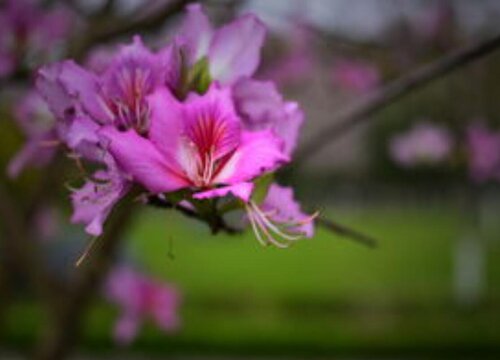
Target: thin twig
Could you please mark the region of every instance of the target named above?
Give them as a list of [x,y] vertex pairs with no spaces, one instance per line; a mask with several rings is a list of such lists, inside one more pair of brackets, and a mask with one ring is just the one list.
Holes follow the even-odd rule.
[[157,207],[164,209],[173,209],[177,210],[182,213],[186,217],[209,223],[211,230],[214,234],[218,233],[219,231],[223,231],[229,234],[233,234],[242,232],[240,230],[231,226],[226,223],[224,219],[220,215],[210,219],[210,222],[194,210],[186,207],[179,204],[174,204],[166,200],[160,198],[156,196],[150,196],[148,199],[148,204]]
[[390,104],[417,89],[459,68],[483,57],[491,53],[500,47],[500,33],[490,39],[470,45],[426,65],[396,80],[377,91],[368,95],[362,100],[334,117],[335,122],[321,129],[308,140],[296,153],[293,168],[296,169],[303,164],[312,156],[325,146],[359,125],[370,120],[372,116]]
[[167,1],[164,6],[145,16],[137,18],[135,13],[129,18],[106,19],[98,23],[88,27],[88,35],[84,38],[81,41],[73,51],[72,57],[79,59],[87,52],[87,50],[96,44],[106,42],[117,38],[121,36],[129,35],[137,33],[142,33],[156,30],[167,20],[184,9],[187,3],[194,1],[192,0],[177,0],[173,1]]
[[317,225],[322,227],[340,236],[345,237],[349,239],[371,248],[374,248],[378,246],[378,241],[372,237],[359,232],[351,228],[333,221],[324,217],[320,216],[315,221]]

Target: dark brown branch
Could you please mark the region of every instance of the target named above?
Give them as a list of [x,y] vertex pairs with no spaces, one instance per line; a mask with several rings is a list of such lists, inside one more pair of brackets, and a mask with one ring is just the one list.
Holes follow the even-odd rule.
[[500,45],[500,34],[492,38],[466,47],[441,58],[414,71],[387,85],[378,91],[368,95],[361,101],[348,108],[334,117],[336,121],[320,130],[310,138],[308,142],[297,151],[293,167],[296,168],[302,165],[308,159],[324,147],[357,126],[370,120],[372,116],[390,104],[417,89],[459,68],[483,57],[496,50]]
[[349,239],[357,242],[368,247],[373,248],[377,247],[378,242],[370,236],[366,235],[346,226],[340,224],[324,217],[320,216],[315,221],[317,225],[338,235]]
[[178,204],[174,204],[166,200],[161,199],[156,196],[150,196],[148,199],[148,204],[157,207],[164,209],[173,209],[177,210],[187,217],[208,223],[211,229],[214,234],[218,233],[219,231],[223,231],[229,234],[233,234],[241,232],[240,230],[233,227],[229,226],[221,216],[216,216],[210,219],[206,219],[194,210],[183,206]]
[[172,1],[167,1],[164,6],[151,13],[146,16],[136,18],[135,14],[130,18],[105,19],[95,24],[91,24],[88,28],[88,35],[82,39],[81,43],[73,50],[72,57],[77,58],[81,58],[89,48],[96,44],[109,41],[122,36],[130,35],[141,32],[142,33],[157,30],[167,19],[183,10],[188,3],[194,0],[174,0]]
[[56,283],[51,277],[48,270],[43,262],[42,253],[39,249],[37,239],[31,231],[33,231],[32,227],[28,225],[21,209],[11,196],[4,184],[0,183],[0,220],[1,218],[0,230],[4,234],[0,237],[2,244],[0,244],[14,261],[20,272],[27,274],[28,278],[43,302],[44,301],[49,302],[54,292],[57,292]]
[[67,294],[54,303],[48,322],[41,336],[35,359],[44,360],[56,360],[66,358],[76,344],[82,324],[90,303],[92,299],[100,287],[103,279],[113,262],[119,245],[131,221],[137,203],[133,200],[137,194],[131,193],[118,204],[107,223],[104,234],[96,243],[95,247],[78,270],[75,278],[71,283]]

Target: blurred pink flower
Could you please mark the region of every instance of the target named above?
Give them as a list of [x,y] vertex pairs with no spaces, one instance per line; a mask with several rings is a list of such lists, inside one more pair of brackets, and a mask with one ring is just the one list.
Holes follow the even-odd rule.
[[377,66],[366,61],[357,60],[344,58],[336,60],[333,66],[332,73],[332,81],[334,86],[338,86],[346,90],[358,93],[366,92],[375,89],[380,83],[380,74]]
[[153,320],[160,329],[167,332],[175,331],[179,328],[180,322],[178,314],[181,298],[178,290],[173,286],[148,277],[140,273],[129,267],[121,266],[112,270],[105,283],[104,292],[107,299],[119,307],[121,314],[114,327],[114,337],[117,343],[124,345],[131,343],[136,336],[144,320],[149,319]]
[[56,46],[67,38],[70,30],[75,25],[75,15],[63,6],[55,6],[47,10],[42,7],[42,2],[38,0],[6,0],[0,8],[0,76],[4,76],[13,71],[15,67],[24,63],[29,56],[31,60],[41,61],[40,60],[53,55],[56,50]]
[[299,23],[294,23],[292,34],[287,34],[289,41],[287,53],[277,59],[263,72],[262,77],[271,79],[281,86],[286,86],[295,84],[309,79],[315,67],[315,63],[314,50],[311,45],[312,36],[310,32],[307,28]]
[[470,126],[467,130],[467,145],[469,165],[469,175],[474,182],[481,183],[491,180],[500,181],[500,131],[492,131],[480,123],[477,123]]
[[400,166],[408,168],[421,165],[436,165],[444,162],[448,160],[453,146],[453,140],[449,131],[443,127],[424,121],[413,126],[408,132],[394,136],[389,143],[389,152],[392,160]]
[[54,129],[55,121],[46,104],[40,96],[35,91],[30,91],[24,95],[14,108],[14,118],[27,139],[25,144],[9,163],[7,171],[9,176],[13,178],[18,176],[26,166],[44,167],[52,158],[56,152],[58,140]]

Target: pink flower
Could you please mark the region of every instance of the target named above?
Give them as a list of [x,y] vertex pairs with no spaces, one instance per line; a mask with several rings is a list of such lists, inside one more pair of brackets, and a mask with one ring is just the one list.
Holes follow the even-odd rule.
[[[184,103],[178,102],[167,89],[159,89],[149,99],[149,106],[151,110],[151,127],[147,138],[142,137],[133,131],[120,132],[113,127],[105,127],[101,133],[109,142],[108,149],[123,170],[152,193],[170,192],[185,188],[193,189],[195,198],[213,197],[225,187],[229,192],[234,185],[241,189],[241,184],[249,182],[263,174],[274,170],[289,159],[283,152],[281,141],[269,131],[245,131],[235,111],[229,88],[221,88],[214,85],[202,96],[192,93]],[[245,194],[244,200],[248,199],[249,194]]]
[[30,165],[38,167],[44,167],[53,157],[56,151],[57,137],[54,131],[54,121],[53,117],[42,98],[36,92],[32,91],[24,95],[14,109],[14,117],[23,133],[25,134],[27,141],[23,148],[18,152],[10,162],[7,171],[9,176],[13,178],[18,176],[26,166]]
[[332,81],[335,86],[339,86],[347,90],[359,93],[367,92],[377,87],[380,82],[380,75],[376,66],[370,63],[364,61],[349,59],[339,59],[334,64],[332,72]]
[[35,0],[7,0],[2,8],[0,8],[0,75],[7,75],[14,70],[16,66],[23,65],[27,58],[34,59],[40,59],[50,57],[54,52],[58,44],[62,43],[67,36],[69,31],[75,22],[75,18],[74,14],[64,7],[60,6],[47,10],[42,8],[41,1]]
[[471,178],[474,182],[481,183],[491,180],[500,180],[500,132],[496,131],[492,131],[480,123],[477,123],[470,126],[467,130],[467,145],[469,161],[469,173]]
[[121,315],[115,325],[114,332],[115,340],[121,345],[127,345],[136,337],[142,323],[145,319],[149,318],[155,322],[158,327],[164,331],[169,332],[177,330],[179,326],[178,310],[180,303],[180,296],[178,290],[172,286],[147,277],[128,267],[121,266],[113,270],[110,274],[105,284],[104,292],[109,301],[119,306],[121,310]]
[[179,41],[184,44],[187,54],[188,63],[192,65],[205,57],[208,59],[211,78],[223,84],[232,84],[240,78],[252,76],[256,70],[260,61],[260,50],[263,44],[265,35],[265,28],[261,21],[252,15],[245,15],[231,23],[225,25],[215,31],[198,3],[187,6],[187,14],[180,29]]
[[[136,35],[132,44],[119,48],[116,54],[110,51],[100,53],[89,59],[89,70],[69,60],[43,67],[38,73],[37,87],[57,120],[53,130],[58,139],[77,157],[105,167],[89,177],[83,187],[72,194],[74,211],[72,221],[86,224],[86,231],[95,236],[100,235],[106,218],[117,201],[127,193],[133,184],[141,185],[148,199],[168,199],[168,194],[182,189],[180,202],[199,214],[202,219],[219,218],[225,214],[216,206],[210,206],[214,214],[207,215],[208,199],[232,196],[238,207],[259,212],[250,217],[259,224],[284,226],[287,231],[276,233],[287,238],[310,234],[302,228],[303,218],[298,210],[287,214],[296,214],[296,221],[275,217],[263,217],[253,197],[255,184],[262,176],[275,171],[289,160],[296,145],[303,114],[297,103],[284,101],[273,83],[257,81],[251,78],[258,65],[265,29],[253,15],[247,15],[214,31],[199,5],[191,5],[179,35],[174,42],[157,52],[149,51]],[[290,193],[288,204],[294,203]]]
[[292,32],[287,34],[287,39],[289,43],[287,52],[272,63],[270,67],[263,72],[263,77],[271,79],[282,86],[298,83],[308,79],[314,70],[316,60],[314,56],[314,50],[311,45],[312,43],[312,34],[302,23],[295,22]]
[[389,146],[390,154],[393,160],[401,166],[409,168],[419,165],[436,165],[444,162],[448,160],[453,146],[453,141],[451,135],[447,129],[431,123],[423,121],[413,126],[413,128],[406,132],[395,136],[391,139]]

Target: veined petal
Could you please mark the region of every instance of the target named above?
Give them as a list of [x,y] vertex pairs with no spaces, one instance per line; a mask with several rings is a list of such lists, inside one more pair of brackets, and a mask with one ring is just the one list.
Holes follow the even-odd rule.
[[111,171],[99,171],[94,174],[94,179],[87,181],[82,188],[74,192],[71,197],[73,205],[73,214],[71,220],[74,223],[82,223],[86,225],[85,229],[87,233],[94,236],[102,235],[103,225],[107,217],[116,203],[129,190],[129,184],[118,174]]
[[147,99],[150,112],[150,127],[148,137],[152,142],[165,156],[174,157],[177,151],[183,130],[183,123],[181,103],[173,96],[167,88],[162,87],[158,89],[151,95]]
[[81,104],[82,109],[86,111],[96,122],[103,124],[111,122],[113,118],[113,115],[102,97],[102,90],[98,80],[95,75],[89,72],[75,63],[74,61],[69,60],[62,63],[59,76],[59,80],[64,87],[68,94]]
[[267,172],[273,171],[290,160],[288,156],[283,153],[283,142],[278,138],[269,129],[264,131],[250,132],[246,131],[242,132],[241,144],[214,181],[214,183],[220,183],[233,184],[251,180]]
[[183,113],[184,121],[185,134],[198,148],[202,153],[207,153],[212,147],[214,150],[214,157],[216,160],[226,155],[237,147],[240,141],[241,126],[241,122],[235,111],[232,99],[230,88],[220,88],[214,83],[203,96],[193,93],[190,94],[185,104]]
[[107,148],[122,170],[136,181],[141,184],[148,190],[154,193],[159,193],[173,191],[180,189],[189,185],[178,168],[176,162],[165,157],[152,142],[138,135],[135,131],[131,130],[124,132],[119,132],[114,127],[109,126],[102,129],[99,134],[108,142]]
[[184,45],[187,51],[188,62],[191,66],[193,64],[207,54],[209,50],[210,44],[213,34],[213,30],[209,20],[205,14],[200,4],[192,4],[187,6],[187,14],[184,19],[180,31],[180,40],[184,42]]
[[210,190],[199,192],[194,194],[193,198],[201,200],[202,199],[206,199],[222,197],[226,196],[230,194],[240,199],[245,202],[248,202],[251,196],[254,186],[254,184],[250,182],[243,182],[234,185],[226,186]]
[[231,23],[220,28],[215,34],[210,45],[209,54],[210,72],[213,79],[220,81],[223,85],[233,83],[240,78],[253,75],[259,64],[260,60],[260,51],[264,41],[266,29],[262,22],[252,15],[246,15]]
[[59,80],[59,77],[64,63],[56,63],[45,66],[39,69],[36,76],[36,86],[37,90],[47,104],[52,113],[60,120],[66,119],[74,110],[74,101],[67,92]]

